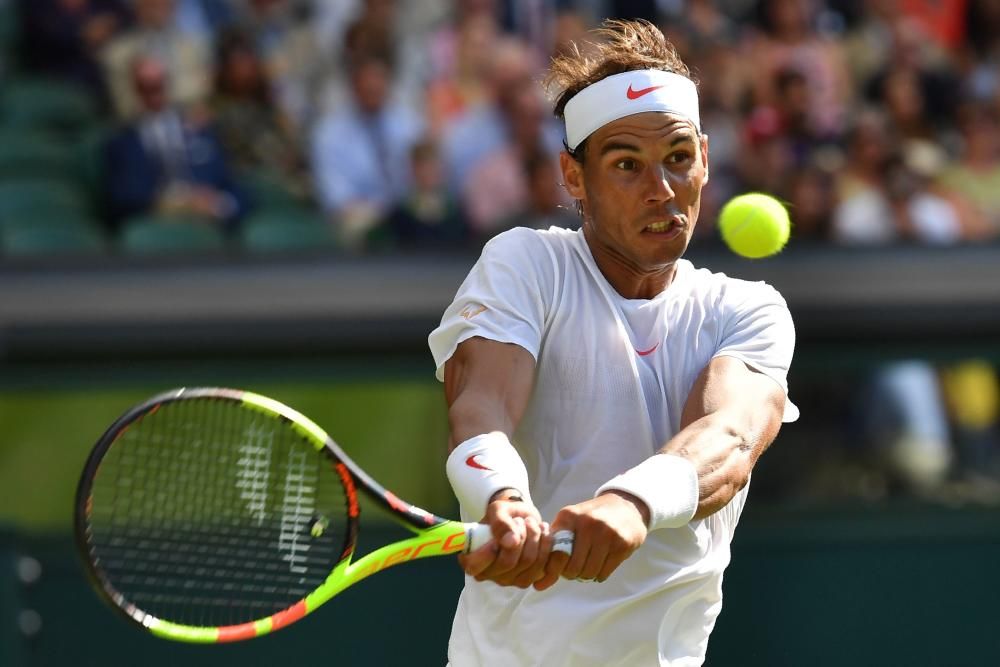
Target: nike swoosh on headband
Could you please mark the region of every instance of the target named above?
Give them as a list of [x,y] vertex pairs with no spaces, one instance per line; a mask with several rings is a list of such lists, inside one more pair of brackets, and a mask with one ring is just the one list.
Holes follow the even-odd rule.
[[649,87],[638,90],[634,90],[630,84],[626,92],[626,96],[631,100],[637,99],[655,90],[659,89],[663,87],[662,85],[654,86]]

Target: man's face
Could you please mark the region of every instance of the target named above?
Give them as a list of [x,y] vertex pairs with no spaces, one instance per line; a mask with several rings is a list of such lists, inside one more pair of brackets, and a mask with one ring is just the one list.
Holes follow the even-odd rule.
[[626,117],[605,125],[588,137],[582,166],[565,152],[561,157],[564,181],[571,196],[582,201],[585,213],[584,225],[592,251],[596,257],[609,259],[638,275],[646,275],[667,269],[683,255],[692,236],[700,208],[700,193],[708,178],[708,138],[699,135],[690,121],[668,113],[648,112]]
[[378,113],[384,105],[388,93],[389,83],[389,76],[386,67],[380,63],[372,61],[360,65],[353,77],[354,94],[359,107],[366,113]]

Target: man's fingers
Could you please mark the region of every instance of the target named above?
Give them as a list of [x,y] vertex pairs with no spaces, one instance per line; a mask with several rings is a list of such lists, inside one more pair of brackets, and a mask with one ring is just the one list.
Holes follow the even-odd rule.
[[608,556],[609,548],[606,542],[594,542],[591,547],[585,563],[577,576],[578,580],[595,580],[601,572]]
[[629,554],[629,553],[610,554],[605,561],[600,571],[596,577],[596,581],[600,583],[606,581],[611,575],[625,560]]
[[527,534],[518,564],[508,573],[496,581],[502,585],[515,585],[521,588],[526,588],[541,576],[545,563],[544,559],[547,555],[547,551],[543,551],[542,541],[547,537],[548,525],[530,520],[526,522]]
[[551,553],[553,542],[553,538],[548,523],[543,522],[541,526],[541,532],[538,544],[538,549],[536,557],[530,567],[518,575],[514,583],[517,587],[526,588],[533,584],[544,576],[546,565]]
[[579,577],[589,556],[591,548],[591,542],[590,535],[585,531],[581,534],[575,534],[572,549],[572,553],[564,567],[561,576],[568,579],[575,579]]
[[491,565],[493,564],[499,552],[499,548],[495,541],[491,540],[471,553],[464,555],[459,555],[458,560],[460,565],[466,573],[473,577],[477,577]]
[[524,519],[516,516],[513,521],[514,529],[501,537],[499,544],[500,548],[495,561],[486,569],[479,574],[477,580],[494,579],[511,571],[518,564],[524,544],[526,529],[524,523]]
[[545,566],[544,574],[539,580],[534,583],[534,588],[539,591],[545,590],[555,584],[559,579],[567,562],[569,561],[570,556],[563,552],[552,551],[550,554]]

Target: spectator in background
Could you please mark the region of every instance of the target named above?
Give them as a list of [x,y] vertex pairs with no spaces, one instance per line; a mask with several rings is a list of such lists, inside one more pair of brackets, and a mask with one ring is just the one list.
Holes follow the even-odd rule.
[[374,56],[386,62],[393,73],[390,94],[391,104],[406,106],[416,114],[423,109],[425,84],[428,79],[426,51],[422,33],[403,22],[401,17],[408,14],[400,11],[403,4],[393,0],[365,0],[358,8],[344,32],[341,52],[333,55],[333,67],[326,68],[319,99],[320,108],[334,110],[348,103],[351,97],[350,84],[340,74],[349,74],[355,62]]
[[107,104],[107,91],[98,59],[98,55],[108,42],[128,24],[129,16],[125,6],[121,0],[20,0],[19,7],[23,31],[29,38],[23,40],[24,65],[31,71],[60,78],[80,85],[91,91],[97,100]]
[[544,127],[547,114],[536,88],[527,82],[506,92],[503,109],[507,135],[504,144],[479,161],[472,170],[461,192],[463,206],[469,218],[469,224],[478,236],[485,239],[493,236],[506,228],[511,218],[528,209],[530,200],[530,187],[527,165],[545,155],[555,164],[556,154],[545,146]]
[[441,29],[433,35],[429,44],[432,61],[432,78],[429,82],[426,97],[427,116],[430,133],[440,136],[449,124],[469,109],[485,102],[489,94],[487,78],[498,35],[498,27],[495,19],[488,11],[468,14],[460,14],[457,25]]
[[794,224],[792,228],[793,242],[807,241],[812,243],[828,241],[830,236],[831,212],[833,205],[833,178],[829,170],[814,162],[792,173],[782,194],[787,204]]
[[793,145],[788,136],[783,133],[782,120],[777,110],[770,106],[761,106],[754,110],[746,121],[742,147],[738,157],[742,190],[756,190],[775,193],[781,192],[796,167],[796,156]]
[[884,105],[890,120],[900,137],[936,140],[941,127],[951,122],[953,103],[959,93],[958,79],[945,54],[934,46],[919,23],[910,18],[899,18],[891,24],[891,48],[884,66],[869,79],[860,82],[869,101],[875,104]]
[[215,94],[212,106],[220,138],[233,166],[242,170],[255,172],[278,184],[295,197],[301,199],[307,198],[311,190],[307,165],[301,152],[293,124],[273,103],[273,91],[263,64],[257,54],[251,40],[241,32],[230,32],[220,37],[217,58]]
[[410,150],[423,134],[421,119],[405,107],[386,104],[392,76],[388,63],[374,55],[354,61],[350,74],[352,98],[349,104],[328,114],[318,122],[311,146],[312,163],[316,190],[322,206],[333,222],[339,225],[343,240],[350,246],[358,246],[371,228],[404,197],[410,184],[409,163]]
[[223,149],[202,115],[186,113],[170,102],[168,72],[163,64],[150,56],[138,56],[131,65],[133,92],[141,108],[137,117],[110,140],[106,147],[108,200],[114,217],[119,222],[128,217],[152,213],[198,217],[232,231],[245,209],[243,197],[231,179]]
[[250,36],[256,52],[264,63],[268,80],[273,89],[273,100],[299,132],[305,132],[312,122],[316,100],[315,92],[322,75],[323,59],[317,51],[317,42],[307,9],[291,0],[243,0],[238,6],[237,23],[241,31]]
[[131,119],[142,111],[142,105],[134,87],[133,65],[139,55],[151,56],[166,67],[170,82],[168,103],[191,106],[206,102],[211,90],[211,58],[210,45],[178,31],[174,25],[175,4],[173,0],[134,0],[136,25],[110,42],[102,54],[103,68],[116,110],[120,118]]
[[[453,192],[464,193],[468,187],[479,187],[472,182],[472,175],[482,161],[510,146],[515,140],[511,137],[518,105],[524,102],[524,91],[528,89],[530,95],[536,95],[535,71],[525,48],[515,40],[505,37],[495,45],[488,71],[489,96],[480,103],[471,107],[446,128],[442,138],[442,146],[447,168],[449,186]],[[562,147],[562,129],[551,117],[541,121],[541,143],[554,157]]]
[[966,81],[967,95],[981,99],[994,98],[1000,112],[1000,3],[996,0],[970,0],[967,7],[966,28],[968,39],[962,54]]
[[430,140],[425,139],[416,143],[411,150],[410,159],[413,185],[406,197],[393,208],[374,234],[374,245],[379,248],[396,248],[406,250],[444,248],[453,248],[467,244],[471,235],[457,203],[447,190],[444,178],[444,172],[437,146]]
[[174,25],[178,31],[198,41],[205,42],[212,42],[216,36],[229,27],[235,19],[234,4],[233,0],[176,0],[176,8],[174,14]]
[[570,208],[570,202],[561,183],[561,174],[557,164],[546,151],[536,150],[524,158],[523,167],[527,183],[528,194],[526,207],[500,226],[505,229],[520,226],[538,229],[547,229],[554,227],[577,229],[581,224],[581,217]]
[[963,197],[972,205],[984,222],[985,238],[997,238],[1000,234],[1000,111],[986,104],[970,103],[965,106],[960,113],[959,125],[962,139],[961,160],[945,168],[940,178],[941,185]]
[[897,147],[884,115],[874,110],[869,110],[859,114],[846,137],[846,163],[838,178],[835,210],[833,214],[832,237],[834,241],[846,244],[888,243],[896,239],[896,230],[891,206],[886,194],[886,169]]
[[747,56],[754,66],[752,87],[755,103],[766,105],[773,105],[777,92],[775,88],[776,74],[782,70],[795,69],[807,79],[812,90],[810,114],[812,125],[822,134],[838,134],[843,128],[852,93],[841,43],[822,36],[815,31],[815,7],[807,0],[764,0],[759,4],[764,31],[752,40]]

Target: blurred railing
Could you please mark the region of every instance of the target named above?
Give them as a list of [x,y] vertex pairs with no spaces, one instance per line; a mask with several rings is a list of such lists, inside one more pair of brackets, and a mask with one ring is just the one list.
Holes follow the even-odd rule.
[[[282,259],[221,256],[136,261],[106,257],[94,262],[0,263],[0,360],[236,355],[264,351],[286,354],[300,352],[424,351],[426,338],[475,259],[471,256],[426,256],[354,257],[335,255],[315,255]],[[949,354],[949,345],[981,348],[979,354],[996,357],[1000,341],[1000,246],[938,249],[909,247],[875,251],[801,247],[771,260],[753,262],[715,251],[693,249],[688,255],[698,265],[750,280],[765,280],[781,290],[795,317],[801,351],[808,353],[811,345],[834,343],[892,346],[904,355],[907,344],[919,344],[924,355]]]

